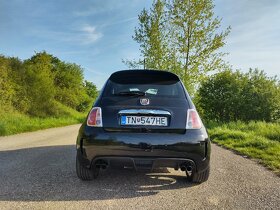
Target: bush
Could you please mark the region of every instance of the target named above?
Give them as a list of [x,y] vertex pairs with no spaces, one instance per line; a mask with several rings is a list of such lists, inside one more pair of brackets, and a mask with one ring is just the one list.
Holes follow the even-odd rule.
[[24,65],[26,71],[25,84],[26,91],[28,94],[28,98],[30,102],[28,113],[34,116],[45,117],[52,114],[52,111],[54,107],[55,88],[53,80],[53,76],[51,72],[51,60],[49,56],[45,53],[41,53],[34,56],[30,59],[25,62]]
[[1,109],[18,111],[20,113],[26,114],[37,117],[64,116],[58,104],[60,104],[82,112],[87,111],[97,95],[96,86],[92,83],[84,80],[83,69],[76,64],[64,62],[53,56],[45,52],[37,53],[29,59],[22,61],[17,58],[13,58],[0,56],[0,105]]
[[9,59],[6,58],[2,56],[0,56],[0,106],[3,107],[7,106],[11,106],[11,102],[14,95],[14,88],[10,77],[9,76],[9,75],[11,71],[9,64]]
[[249,73],[233,72],[228,70],[211,76],[207,81],[203,82],[199,89],[196,101],[203,117],[207,120],[211,120],[223,122],[235,121],[239,120],[246,121],[254,120],[269,121],[276,121],[280,119],[280,88],[279,81],[275,78],[268,77],[263,71],[255,70],[250,69]]

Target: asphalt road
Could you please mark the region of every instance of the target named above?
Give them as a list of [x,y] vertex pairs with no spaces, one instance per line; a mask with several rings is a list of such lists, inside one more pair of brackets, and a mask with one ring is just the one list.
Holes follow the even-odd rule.
[[0,138],[0,209],[154,209],[280,209],[280,178],[256,163],[212,144],[211,176],[207,182],[199,185],[187,183],[185,179],[184,173],[170,169],[151,173],[137,172],[130,170],[108,170],[102,171],[98,179],[90,182],[79,181],[75,173],[75,140],[79,125],[74,125],[61,128],[57,128]]

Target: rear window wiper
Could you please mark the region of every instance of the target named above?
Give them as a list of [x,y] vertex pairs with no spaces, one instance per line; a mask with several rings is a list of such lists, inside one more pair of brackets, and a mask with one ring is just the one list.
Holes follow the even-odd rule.
[[114,94],[114,95],[121,96],[144,96],[147,94],[145,92],[139,91],[122,91],[124,92],[119,92]]

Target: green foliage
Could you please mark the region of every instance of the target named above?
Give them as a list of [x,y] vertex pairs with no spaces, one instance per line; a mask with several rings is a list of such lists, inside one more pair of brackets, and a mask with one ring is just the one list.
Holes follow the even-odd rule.
[[9,59],[4,57],[5,56],[0,56],[0,108],[2,108],[11,105],[11,101],[14,95],[14,88],[9,74],[10,74],[11,71],[9,63]]
[[273,170],[280,175],[280,123],[253,122],[245,123],[240,121],[238,122],[233,122],[219,125],[216,123],[209,125],[209,133],[212,140],[216,143],[239,152],[240,153],[259,160],[263,164]]
[[139,28],[135,29],[135,36],[132,38],[139,43],[141,51],[145,59],[145,66],[151,69],[163,69],[167,68],[165,61],[167,60],[167,44],[166,42],[167,32],[164,27],[166,26],[167,16],[165,9],[165,2],[158,0],[154,2],[152,7],[149,12],[145,9],[140,13],[139,18]]
[[227,28],[225,32],[219,31],[221,20],[214,16],[214,5],[212,0],[191,0],[187,1],[173,0],[169,3],[170,13],[170,17],[174,32],[174,43],[175,49],[179,52],[178,61],[181,65],[180,75],[187,88],[193,92],[196,85],[206,77],[206,73],[215,70],[224,69],[224,63],[222,59],[224,54],[216,51],[224,45],[226,36],[230,33],[230,28]]
[[78,111],[83,112],[89,109],[97,94],[96,86],[92,83],[84,80],[82,68],[76,64],[64,62],[53,56],[45,52],[37,53],[29,59],[22,61],[16,58],[12,58],[0,56],[0,105],[1,109],[12,110],[31,116],[42,117],[51,117],[66,116],[64,110],[61,106],[69,107]]
[[30,102],[28,110],[29,114],[34,116],[45,117],[51,115],[53,115],[52,111],[54,107],[54,101],[55,91],[54,78],[51,71],[52,66],[51,63],[51,57],[45,53],[39,53],[34,56],[28,60],[24,62],[25,74],[25,85],[24,87],[27,94],[28,101]]
[[[221,20],[215,17],[213,12],[214,8],[213,0],[202,0],[204,1],[192,0],[185,1],[177,0],[172,0],[168,1],[162,0],[155,0],[150,10],[143,9],[138,17],[139,23],[139,27],[135,29],[135,34],[132,38],[140,44],[140,50],[145,62],[146,68],[153,69],[162,69],[171,71],[179,75],[190,93],[194,93],[196,87],[206,76],[208,72],[224,69],[226,65],[221,58],[225,54],[217,51],[225,44],[225,39],[231,28],[227,28],[224,32],[220,30]],[[124,61],[131,69],[143,64],[143,61],[127,60]]]
[[74,110],[61,104],[55,104],[58,106],[55,106],[57,112],[59,109],[59,117],[53,117],[51,116],[43,118],[39,117],[33,117],[14,111],[4,112],[0,110],[0,136],[10,135],[30,131],[32,131],[49,128],[54,127],[63,126],[80,123],[84,121],[85,115],[84,113],[81,113]]
[[76,108],[76,110],[80,111],[84,111],[87,110],[92,103],[92,101],[94,101],[99,93],[98,92],[96,87],[92,82],[85,80],[84,84],[82,85],[85,87],[83,87],[85,91],[83,93],[83,99]]
[[62,62],[57,62],[54,66],[54,73],[55,77],[54,79],[57,89],[56,95],[55,96],[56,100],[57,100],[66,105],[70,107],[75,108],[79,105],[82,98],[81,98],[85,90],[82,85],[83,77],[83,73],[81,68],[75,64],[68,63]]
[[264,72],[257,69],[254,70],[250,69],[249,73],[233,72],[229,70],[209,76],[209,79],[202,83],[201,88],[200,86],[196,100],[198,108],[201,112],[202,116],[207,120],[211,120],[225,122],[240,120],[245,121],[255,120],[276,121],[280,119],[279,113],[280,107],[280,90],[279,81],[275,78],[268,77]]
[[23,62],[16,58],[10,57],[12,58],[9,58],[11,70],[10,73],[10,77],[12,81],[15,92],[11,102],[13,107],[20,112],[25,113],[27,113],[30,108],[30,103],[28,91],[29,88],[26,88],[30,85],[26,82],[27,73],[26,75],[26,69],[24,66]]
[[96,87],[92,82],[85,80],[84,85],[87,95],[92,98],[96,98],[97,94],[98,96],[98,91]]

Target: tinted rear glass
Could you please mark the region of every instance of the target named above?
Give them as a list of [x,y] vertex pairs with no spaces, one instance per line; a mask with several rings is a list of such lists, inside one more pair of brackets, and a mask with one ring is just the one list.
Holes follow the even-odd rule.
[[[137,84],[136,80],[131,80],[131,82],[122,84],[123,83],[112,82],[114,81],[109,80],[104,91],[104,96],[107,97],[120,96],[122,92],[123,93],[142,93],[146,95],[146,96],[157,97],[174,97],[179,98],[184,97],[184,94],[182,86],[180,82],[181,81],[158,81],[150,83],[145,83],[142,78]],[[125,95],[121,95],[124,96],[128,96],[129,94]]]

